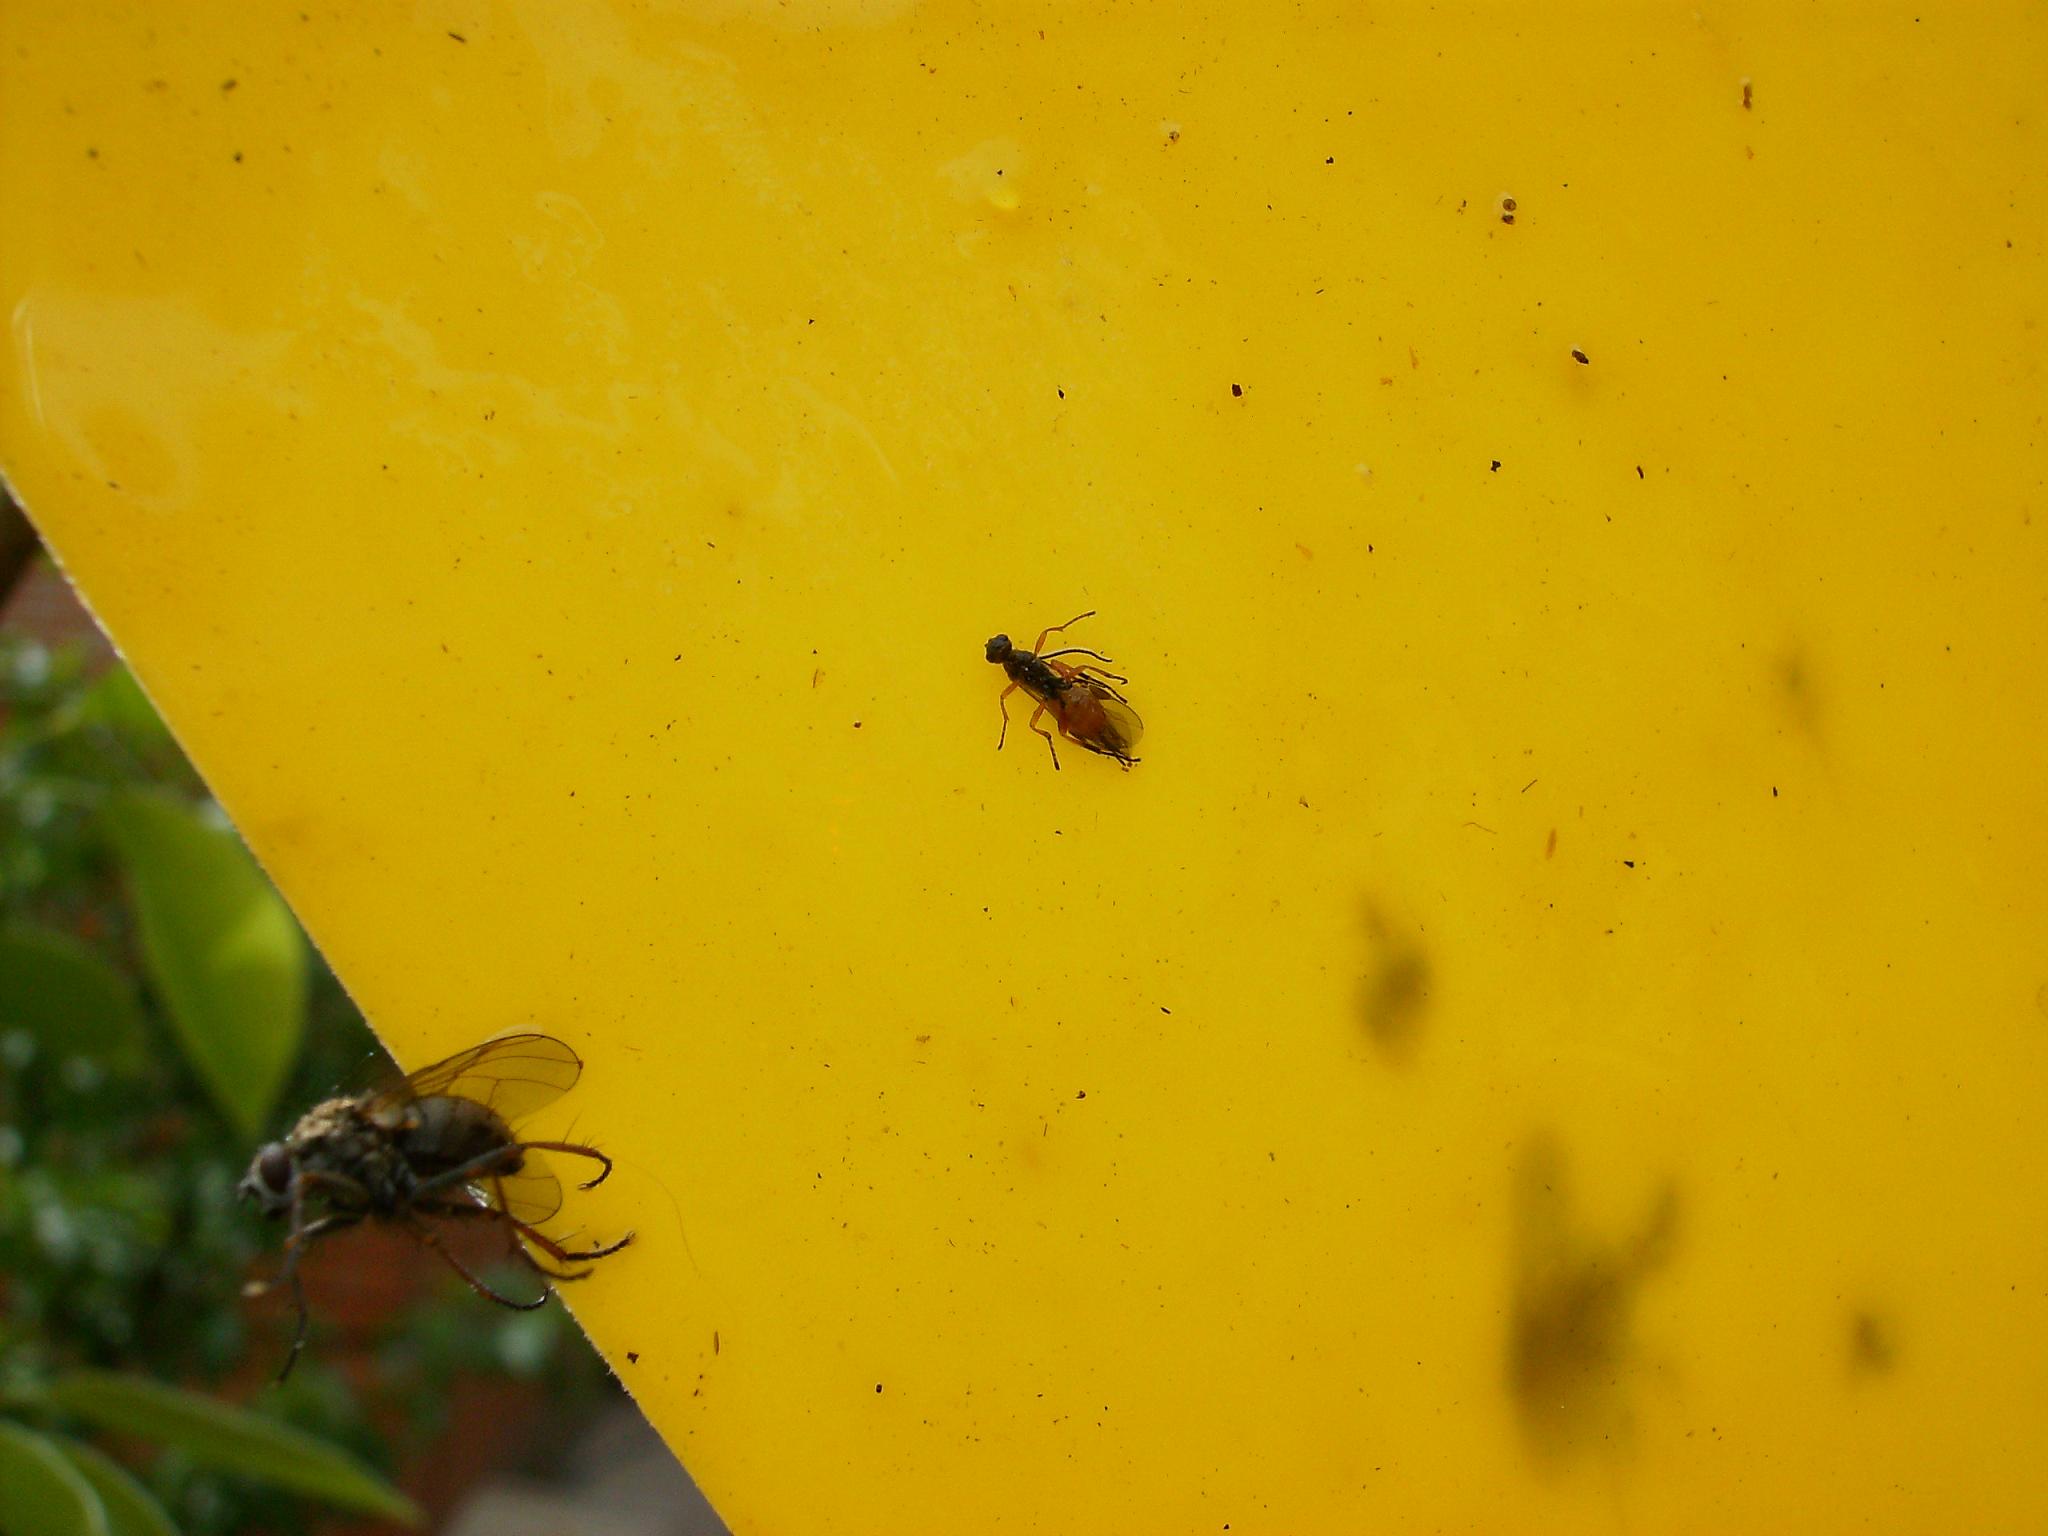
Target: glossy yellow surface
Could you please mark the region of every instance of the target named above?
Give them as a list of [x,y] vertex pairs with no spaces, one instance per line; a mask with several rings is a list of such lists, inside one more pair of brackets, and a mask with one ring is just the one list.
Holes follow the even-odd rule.
[[[1518,21],[1433,8],[486,4],[89,7],[34,0],[0,19],[0,461],[344,979],[409,1065],[521,1022],[577,1042],[590,1066],[558,1117],[619,1154],[622,1173],[574,1219],[642,1240],[574,1296],[579,1316],[737,1532],[2022,1529],[2048,1524],[2048,1143],[2043,456],[2044,20],[2038,6],[1528,10]],[[1149,729],[1136,771],[999,727],[984,642],[1097,609],[1072,639],[1115,655]]]

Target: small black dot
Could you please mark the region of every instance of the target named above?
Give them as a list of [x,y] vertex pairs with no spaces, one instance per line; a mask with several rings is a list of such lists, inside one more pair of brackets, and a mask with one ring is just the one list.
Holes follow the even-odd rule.
[[1234,398],[1241,398],[1243,394],[1243,390],[1242,385],[1234,382],[1231,386],[1231,392]]
[[1571,349],[1571,355],[1575,361],[1583,365],[1588,364],[1590,360],[1587,354],[1581,348],[1575,347]]
[[875,1386],[875,1393],[879,1395],[883,1392],[883,1384],[877,1383]]
[[1491,471],[1496,472],[1502,467],[1502,461],[1495,459],[1490,462]]

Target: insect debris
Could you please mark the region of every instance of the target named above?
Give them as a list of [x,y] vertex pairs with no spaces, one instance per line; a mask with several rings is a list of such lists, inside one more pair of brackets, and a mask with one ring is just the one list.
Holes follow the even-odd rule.
[[[633,1240],[632,1232],[607,1245],[574,1251],[537,1229],[562,1206],[562,1184],[534,1153],[555,1152],[593,1161],[599,1170],[578,1189],[593,1189],[610,1175],[612,1160],[595,1147],[575,1142],[522,1140],[511,1126],[561,1096],[580,1076],[582,1061],[567,1044],[531,1030],[502,1035],[417,1071],[388,1088],[324,1101],[307,1112],[284,1138],[259,1150],[237,1190],[269,1216],[289,1222],[284,1257],[276,1276],[244,1285],[244,1296],[259,1296],[288,1285],[298,1317],[293,1342],[278,1381],[288,1377],[306,1342],[309,1318],[299,1267],[314,1240],[370,1219],[405,1229],[437,1254],[478,1294],[513,1310],[533,1310],[545,1304],[555,1282],[585,1278],[591,1262],[617,1253]],[[480,1221],[502,1229],[508,1256],[541,1278],[540,1294],[530,1299],[505,1295],[480,1278],[444,1241],[444,1231]]]
[[[1008,730],[1007,697],[1020,688],[1036,702],[1029,729],[1046,739],[1056,771],[1060,767],[1053,735],[1040,726],[1039,720],[1050,712],[1062,734],[1085,750],[1114,758],[1126,771],[1139,760],[1131,754],[1143,734],[1143,722],[1116,685],[1127,684],[1128,678],[1106,670],[1112,659],[1086,648],[1068,647],[1049,652],[1043,650],[1047,638],[1095,614],[1093,609],[1041,632],[1030,651],[1015,647],[1006,634],[998,634],[985,642],[986,661],[1002,666],[1010,681],[998,699],[1003,722],[997,750],[1001,750]],[[1094,662],[1072,663],[1059,659],[1074,655],[1092,657]]]

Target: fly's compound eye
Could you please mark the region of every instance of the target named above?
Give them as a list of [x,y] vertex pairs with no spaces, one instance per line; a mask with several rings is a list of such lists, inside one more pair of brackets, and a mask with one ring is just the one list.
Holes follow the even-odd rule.
[[985,651],[988,662],[1000,664],[1009,656],[1013,648],[1009,637],[1005,634],[999,634],[987,640]]
[[240,1185],[239,1192],[244,1198],[255,1198],[266,1211],[274,1213],[288,1205],[294,1167],[290,1154],[281,1143],[273,1143],[264,1147],[257,1155]]
[[271,1144],[262,1151],[257,1160],[257,1169],[261,1181],[270,1192],[281,1195],[287,1191],[291,1180],[292,1166],[289,1154],[281,1144]]

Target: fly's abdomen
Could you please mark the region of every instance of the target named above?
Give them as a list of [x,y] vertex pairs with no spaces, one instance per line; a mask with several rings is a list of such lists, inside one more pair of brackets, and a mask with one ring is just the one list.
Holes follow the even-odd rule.
[[[472,1100],[447,1095],[421,1099],[414,1105],[410,1123],[399,1132],[399,1144],[416,1177],[423,1181],[457,1169],[472,1167],[489,1154],[512,1145],[513,1137],[502,1119],[488,1107]],[[517,1170],[522,1159],[512,1152],[502,1161],[477,1170],[481,1172],[509,1173]]]

